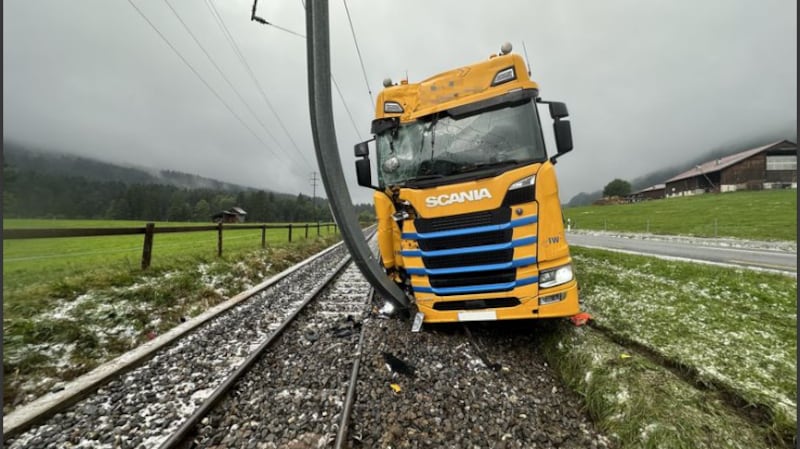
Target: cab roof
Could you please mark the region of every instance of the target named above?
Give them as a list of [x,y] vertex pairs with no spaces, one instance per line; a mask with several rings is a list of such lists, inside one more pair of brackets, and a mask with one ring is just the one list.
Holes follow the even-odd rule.
[[[510,53],[505,55],[494,55],[486,60],[438,74],[417,83],[402,83],[385,88],[379,93],[376,106],[375,118],[400,117],[401,122],[414,121],[420,117],[462,105],[491,98],[514,90],[525,89],[538,89],[538,84],[529,79],[523,58],[516,54]],[[387,104],[396,103],[402,109],[401,113],[395,105],[388,106],[389,110],[393,109],[399,112],[386,112]],[[513,73],[513,78],[509,73],[509,68]]]

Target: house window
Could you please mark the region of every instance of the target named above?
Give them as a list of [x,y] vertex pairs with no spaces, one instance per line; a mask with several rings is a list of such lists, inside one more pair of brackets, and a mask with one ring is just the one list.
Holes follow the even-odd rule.
[[774,156],[767,156],[766,165],[766,170],[796,170],[797,160],[796,155],[776,155]]

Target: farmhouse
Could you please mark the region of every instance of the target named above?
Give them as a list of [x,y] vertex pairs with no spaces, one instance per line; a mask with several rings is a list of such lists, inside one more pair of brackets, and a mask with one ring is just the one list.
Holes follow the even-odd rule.
[[700,194],[707,192],[724,192],[740,190],[754,190],[797,187],[797,144],[787,140],[783,140],[706,162],[667,180],[665,184],[665,192],[668,197]]
[[233,207],[233,208],[223,211],[217,213],[212,216],[212,220],[216,223],[240,223],[244,222],[247,214],[248,213],[239,207]]

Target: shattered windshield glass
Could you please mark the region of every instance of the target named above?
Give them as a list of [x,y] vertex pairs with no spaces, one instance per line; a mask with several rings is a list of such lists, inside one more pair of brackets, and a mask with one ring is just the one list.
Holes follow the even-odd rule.
[[521,104],[486,111],[456,119],[443,112],[385,131],[377,136],[378,162],[378,172],[381,185],[400,185],[415,181],[438,178],[496,167],[544,160],[546,155],[535,107],[532,101]]

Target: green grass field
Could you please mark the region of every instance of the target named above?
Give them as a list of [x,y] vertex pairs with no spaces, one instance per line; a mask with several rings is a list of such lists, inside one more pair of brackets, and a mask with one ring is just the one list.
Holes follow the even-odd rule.
[[[797,348],[796,279],[782,275],[622,254],[574,247],[572,251],[585,308],[606,335],[590,329],[566,330],[550,342],[553,363],[558,364],[566,380],[584,396],[590,411],[606,431],[618,435],[623,447],[781,447],[796,438]],[[655,354],[662,363],[677,367],[688,379],[682,382],[671,372],[637,351],[636,344]],[[721,402],[725,394],[731,394],[743,402],[738,411]],[[740,418],[753,413],[765,424],[756,425]],[[692,383],[705,385],[708,390],[691,388]],[[753,444],[754,438],[761,439],[761,444]]]
[[673,198],[620,205],[572,207],[564,209],[565,219],[570,219],[575,229],[630,232],[672,235],[688,235],[702,237],[731,237],[755,240],[772,240],[797,241],[797,190],[766,190],[764,191],[736,192]]
[[[3,261],[4,289],[12,289],[31,285],[57,281],[66,277],[100,268],[111,269],[133,270],[141,266],[143,235],[122,236],[54,238],[14,240],[3,240]],[[200,232],[155,234],[153,246],[152,267],[156,269],[171,265],[183,259],[201,257],[214,257],[217,253],[217,231],[204,231]],[[60,220],[12,220],[3,220],[4,229],[46,228],[90,228],[143,227],[144,223],[140,221]],[[227,230],[223,232],[223,253],[261,248],[261,229],[248,230]],[[288,229],[268,229],[266,239],[268,245],[284,246],[288,241]],[[294,224],[297,228],[293,229],[293,241],[305,240],[305,224]],[[200,226],[200,223],[188,223],[158,222],[156,228],[167,226]],[[316,237],[316,227],[311,223],[308,233],[309,237]],[[320,232],[323,236],[334,232],[333,227],[329,230],[323,225]]]

